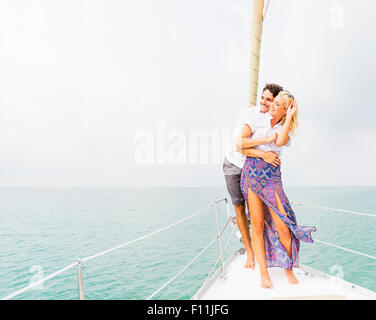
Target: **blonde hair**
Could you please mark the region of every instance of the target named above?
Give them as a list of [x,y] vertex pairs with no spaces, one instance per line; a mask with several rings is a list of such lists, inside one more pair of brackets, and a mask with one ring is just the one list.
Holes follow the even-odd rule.
[[[288,91],[282,91],[277,95],[282,97],[285,103],[284,109],[287,111],[287,110],[295,99]],[[295,110],[297,111],[293,114],[289,130],[290,133],[294,135],[297,127],[298,127],[298,110]],[[286,115],[284,115],[281,120],[283,126],[283,123],[284,125],[286,119]]]

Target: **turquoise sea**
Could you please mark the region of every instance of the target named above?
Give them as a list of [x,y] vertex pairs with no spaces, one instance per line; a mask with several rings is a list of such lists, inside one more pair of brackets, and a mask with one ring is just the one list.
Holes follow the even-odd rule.
[[[225,188],[0,188],[0,298],[26,286],[40,277],[46,276],[82,258],[89,256],[147,234],[190,215],[213,201],[227,196]],[[86,299],[145,299],[177,273],[216,236],[216,225],[214,209],[209,207],[200,214],[189,220],[144,240],[94,259],[83,264],[83,276]],[[298,225],[316,225],[318,231],[313,234],[315,238],[370,255],[376,256],[376,218],[295,205],[295,209]],[[324,272],[336,275],[343,274],[344,279],[376,292],[376,260],[319,244],[302,244],[300,262]],[[314,187],[285,188],[289,200],[321,206],[357,211],[376,215],[376,187]],[[216,243],[179,277],[157,295],[154,299],[189,299],[202,285],[219,254],[218,243]],[[46,282],[41,286],[20,295],[14,299],[78,299],[77,269],[73,268]],[[225,253],[227,258],[241,246],[238,238],[233,236]],[[227,217],[223,202],[218,207],[222,225]],[[224,243],[230,235],[231,227],[224,235]]]

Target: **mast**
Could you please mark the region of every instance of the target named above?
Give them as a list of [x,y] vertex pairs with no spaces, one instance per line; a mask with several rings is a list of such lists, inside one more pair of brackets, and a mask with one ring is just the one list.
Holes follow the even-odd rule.
[[263,23],[264,0],[253,0],[253,6],[251,28],[251,37],[250,70],[250,79],[249,102],[249,107],[255,106],[257,102],[258,82],[259,75],[260,53],[262,35]]

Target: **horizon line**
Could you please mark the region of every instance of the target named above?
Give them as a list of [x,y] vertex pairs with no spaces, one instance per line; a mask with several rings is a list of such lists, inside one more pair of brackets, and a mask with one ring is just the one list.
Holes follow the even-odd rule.
[[[0,184],[0,188],[226,188],[226,185],[220,186],[190,186],[192,185],[186,186],[147,186],[110,186],[74,186],[54,185],[56,186],[50,185],[41,186],[35,185],[7,185],[1,186]],[[284,186],[287,188],[337,188],[360,187],[358,188],[365,187],[372,188],[376,187],[376,185],[318,185],[293,185],[291,186]]]

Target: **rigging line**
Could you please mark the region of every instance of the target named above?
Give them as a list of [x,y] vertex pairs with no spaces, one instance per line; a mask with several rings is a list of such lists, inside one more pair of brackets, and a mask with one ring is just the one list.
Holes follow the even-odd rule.
[[48,276],[43,278],[38,281],[31,284],[11,294],[1,299],[2,300],[7,300],[11,299],[16,296],[37,286],[54,277],[77,265],[77,262],[74,263],[69,265],[64,268],[59,270]]
[[376,257],[353,250],[346,248],[335,245],[319,240],[315,238],[314,237],[314,241],[321,243],[325,245],[346,251],[359,255],[367,257],[372,259],[376,259]]
[[[218,233],[215,238],[211,241],[209,242],[207,246],[200,251],[189,263],[185,266],[173,277],[163,285],[145,300],[149,300],[157,294],[173,281],[178,277],[194,262],[201,256],[201,254],[205,252],[218,238],[223,232],[226,228],[231,219],[230,217],[226,222],[222,228],[218,236]],[[230,237],[231,239],[232,233],[233,235],[235,229],[234,228]],[[229,240],[226,245],[226,249],[229,242]]]
[[202,253],[206,251],[217,239],[217,237],[216,237],[211,241],[210,241],[206,247],[197,255],[181,270],[173,277],[163,285],[145,300],[149,300],[153,297],[163,289],[174,280],[182,273],[194,262],[200,257]]
[[[81,258],[81,262],[87,261],[97,257],[118,249],[126,246],[130,244],[147,238],[153,235],[170,228],[171,227],[179,224],[199,214],[205,210],[213,206],[213,202],[211,204],[180,220],[153,232],[130,241],[110,249],[101,252],[86,258],[82,259]],[[43,278],[38,281],[31,284],[5,297],[1,298],[1,300],[8,300],[27,291],[64,272],[70,269],[78,264],[78,262],[75,262],[59,270],[48,276]],[[218,203],[222,201],[226,201],[228,199],[224,198],[214,202],[214,203]]]
[[80,260],[83,262],[85,262],[105,254],[116,250],[127,246],[131,244],[139,241],[145,239],[172,227],[185,221],[199,214],[205,210],[206,209],[210,208],[211,205],[205,207],[191,215],[180,220],[176,222],[166,226],[151,233],[145,235],[133,240],[127,242],[110,249],[100,252],[96,254]]
[[371,214],[360,212],[348,210],[342,209],[338,209],[326,207],[314,205],[291,201],[291,203],[295,205],[299,205],[311,207],[320,209],[333,211],[336,212],[340,212],[349,213],[357,215],[367,216],[371,217],[376,218],[376,216],[375,214]]

